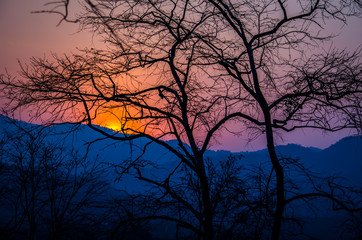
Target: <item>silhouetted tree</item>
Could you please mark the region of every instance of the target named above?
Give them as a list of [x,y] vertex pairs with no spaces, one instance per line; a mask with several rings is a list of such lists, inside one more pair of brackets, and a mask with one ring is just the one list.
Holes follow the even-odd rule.
[[[102,38],[109,48],[103,50],[85,49],[79,54],[60,57],[55,55],[53,60],[33,58],[30,65],[22,65],[22,79],[2,75],[0,82],[3,91],[11,100],[10,106],[14,110],[26,106],[36,110],[36,117],[49,116],[48,123],[67,121],[75,123],[86,123],[93,129],[115,140],[134,140],[138,138],[146,138],[166,148],[178,158],[179,163],[162,180],[149,179],[142,171],[142,156],[123,164],[124,173],[133,169],[138,178],[157,186],[168,196],[180,203],[200,225],[194,230],[202,239],[213,239],[215,235],[215,221],[216,211],[211,192],[210,173],[206,166],[204,154],[211,141],[227,122],[235,120],[243,127],[265,135],[273,172],[269,175],[276,185],[275,204],[269,210],[273,220],[272,239],[279,239],[282,220],[286,204],[302,197],[316,196],[331,197],[314,192],[286,197],[284,166],[275,149],[274,134],[277,130],[290,131],[300,128],[315,128],[332,131],[348,128],[361,128],[361,66],[359,62],[360,50],[350,53],[333,49],[324,51],[317,47],[332,36],[319,33],[323,22],[330,19],[345,22],[348,16],[360,16],[361,6],[358,1],[297,0],[293,1],[224,1],[220,0],[190,1],[135,1],[87,0],[81,2],[84,10],[80,15],[71,15],[71,0],[49,2],[54,8],[42,12],[60,14],[62,21],[79,23],[82,29],[90,29]],[[188,179],[195,174],[200,201],[190,205],[169,181],[181,166],[192,172]],[[118,130],[124,135],[112,134],[96,126],[102,116],[115,116],[121,125]],[[180,217],[168,218],[182,225],[195,226],[193,221],[187,223]],[[170,138],[177,139],[177,146],[161,140]],[[310,48],[317,53],[311,54]]]
[[[235,90],[233,99],[240,99],[239,114],[247,126],[252,126],[265,134],[269,155],[275,174],[277,190],[272,233],[272,239],[279,239],[282,219],[285,206],[292,199],[286,199],[284,168],[275,150],[274,132],[279,129],[286,131],[291,131],[298,128],[315,128],[331,131],[335,131],[346,128],[355,128],[360,129],[361,125],[359,112],[361,105],[355,102],[360,102],[362,89],[361,78],[360,50],[350,54],[345,52],[332,49],[325,52],[315,46],[332,36],[324,36],[318,32],[322,23],[317,18],[345,21],[348,15],[361,15],[361,5],[346,1],[270,1],[259,4],[246,1],[235,3],[226,3],[222,1],[209,1],[221,16],[222,26],[226,26],[223,30],[232,33],[222,41],[216,43],[208,44],[212,50],[211,59],[221,65],[227,77],[220,75],[227,85],[232,85]],[[317,54],[311,54],[309,50],[314,48]]]

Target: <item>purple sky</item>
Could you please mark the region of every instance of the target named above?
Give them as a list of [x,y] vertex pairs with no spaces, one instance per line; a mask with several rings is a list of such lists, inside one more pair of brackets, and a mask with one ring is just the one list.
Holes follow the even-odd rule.
[[[77,33],[77,26],[65,23],[56,28],[58,17],[46,14],[30,14],[31,11],[42,9],[47,0],[0,0],[0,72],[4,72],[5,67],[12,75],[18,70],[17,59],[26,63],[31,56],[44,57],[49,57],[51,52],[62,53],[76,52],[77,48],[90,47],[96,47],[100,43],[88,33]],[[304,130],[300,130],[292,133],[279,135],[276,140],[277,144],[296,143],[306,146],[312,146],[321,148],[325,148],[339,140],[341,138],[353,134],[353,132],[347,131],[326,134],[318,131]],[[348,21],[348,25],[343,28],[338,24],[330,24],[326,29],[340,34],[333,43],[340,48],[354,49],[362,44],[362,20],[354,18]],[[247,143],[247,139],[237,137],[227,133],[223,133],[220,141],[222,144],[213,143],[212,149],[222,149],[235,151],[248,150],[257,150],[265,147],[264,137],[260,137],[251,143]]]

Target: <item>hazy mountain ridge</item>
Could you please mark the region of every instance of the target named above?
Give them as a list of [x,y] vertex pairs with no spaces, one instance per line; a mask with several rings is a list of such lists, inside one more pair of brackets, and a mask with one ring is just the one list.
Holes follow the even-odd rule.
[[[296,144],[281,145],[277,147],[277,151],[280,156],[300,159],[306,166],[316,171],[335,174],[340,174],[344,177],[351,178],[352,181],[362,181],[362,136],[351,136],[342,139],[336,143],[325,149],[321,149],[310,147],[306,147]],[[81,125],[70,132],[72,125],[67,124],[63,125],[56,125],[45,129],[51,134],[49,138],[53,141],[73,147],[84,153],[88,151],[89,156],[97,157],[105,161],[112,163],[118,163],[124,160],[138,157],[142,153],[143,147],[150,140],[142,139],[135,140],[131,142],[133,143],[116,141],[111,139],[104,139],[103,135],[89,128],[85,125]],[[214,151],[209,149],[206,153],[205,156],[217,161],[221,161],[231,155],[241,155],[243,164],[248,165],[252,165],[259,164],[268,160],[268,154],[266,149],[250,152],[249,151],[234,153],[224,150]],[[141,157],[147,160],[159,162],[161,165],[178,162],[175,157],[163,147],[153,143],[147,147],[147,152]],[[0,119],[1,133],[12,129],[10,124],[11,120],[4,116],[0,115]],[[25,128],[32,128],[38,125],[15,121]],[[177,148],[177,142],[173,140],[167,142]],[[102,128],[112,134],[118,134],[111,130]]]

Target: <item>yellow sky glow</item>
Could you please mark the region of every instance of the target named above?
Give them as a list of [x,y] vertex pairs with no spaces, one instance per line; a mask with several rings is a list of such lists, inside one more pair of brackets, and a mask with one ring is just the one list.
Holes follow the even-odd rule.
[[105,110],[98,114],[94,122],[97,125],[111,129],[115,131],[121,132],[127,134],[133,134],[136,132],[141,132],[145,129],[144,128],[141,123],[137,120],[135,120],[129,119],[129,113],[127,113],[120,107],[116,108],[113,108]]

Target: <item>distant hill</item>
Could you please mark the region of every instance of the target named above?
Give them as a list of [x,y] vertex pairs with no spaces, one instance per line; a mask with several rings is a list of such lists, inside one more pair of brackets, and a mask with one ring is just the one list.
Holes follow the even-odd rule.
[[[305,147],[296,144],[292,144],[277,146],[277,151],[280,156],[300,159],[305,165],[315,171],[327,174],[336,174],[349,179],[354,182],[360,182],[362,185],[362,136],[351,136],[342,139],[336,143],[325,149],[321,149],[310,147]],[[81,152],[88,150],[90,156],[97,156],[104,161],[114,163],[118,163],[126,159],[138,157],[142,152],[143,146],[150,141],[143,139],[136,140],[131,143],[125,142],[121,142],[109,139],[105,139],[100,133],[96,132],[84,125],[82,125],[71,131],[72,126],[68,124],[52,126],[46,129],[50,134],[49,138],[56,142],[74,147]],[[217,151],[207,150],[205,156],[215,160],[220,160],[225,159],[230,155],[242,155],[242,162],[247,166],[254,166],[268,161],[268,154],[266,149],[257,151],[233,153],[228,151]],[[175,163],[178,160],[164,148],[152,142],[148,147],[142,158],[168,165],[171,162]],[[0,115],[0,134],[13,128],[10,122],[14,121],[4,116]],[[36,125],[15,121],[25,128],[34,128]],[[109,129],[103,129],[112,134],[118,134]],[[176,141],[169,141],[170,144],[177,147]]]
[[[304,164],[307,167],[314,171],[319,172],[325,175],[335,175],[350,179],[350,181],[359,182],[362,184],[362,136],[351,136],[342,139],[326,149],[321,149],[306,147],[300,145],[292,144],[277,146],[277,151],[280,156],[300,159]],[[254,162],[259,162],[261,158],[262,160],[268,159],[268,154],[266,149],[258,151],[241,153],[245,156],[246,163],[250,164]]]
[[[352,185],[362,185],[362,136],[353,136],[342,139],[325,150],[292,144],[277,146],[277,151],[280,156],[300,159],[304,166],[313,171],[320,173],[324,176],[336,176],[344,178]],[[100,133],[96,132],[84,125],[79,126],[75,129],[69,124],[48,127],[42,131],[49,132],[49,140],[64,145],[75,148],[81,153],[88,153],[88,157],[97,158],[104,162],[115,164],[120,164],[121,162],[137,158],[141,155],[143,148],[149,141],[145,139],[136,140],[130,143],[126,142],[121,142],[110,139],[105,139]],[[267,150],[263,149],[255,152],[244,152],[234,153],[227,151],[217,151],[207,150],[205,156],[215,161],[227,159],[229,155],[241,155],[241,164],[248,168],[257,166],[263,163],[263,166],[270,166]],[[162,168],[166,171],[177,165],[178,159],[164,148],[154,143],[147,146],[147,150],[141,158],[158,164],[160,171],[154,174],[162,176]],[[0,115],[0,132],[9,131],[14,128],[11,124],[12,120]],[[31,129],[38,126],[24,122],[15,121],[16,123],[25,128]],[[124,187],[136,189],[135,183],[130,184],[126,181]],[[112,134],[118,134],[109,129],[103,129]],[[177,147],[176,141],[169,141],[170,144]]]

